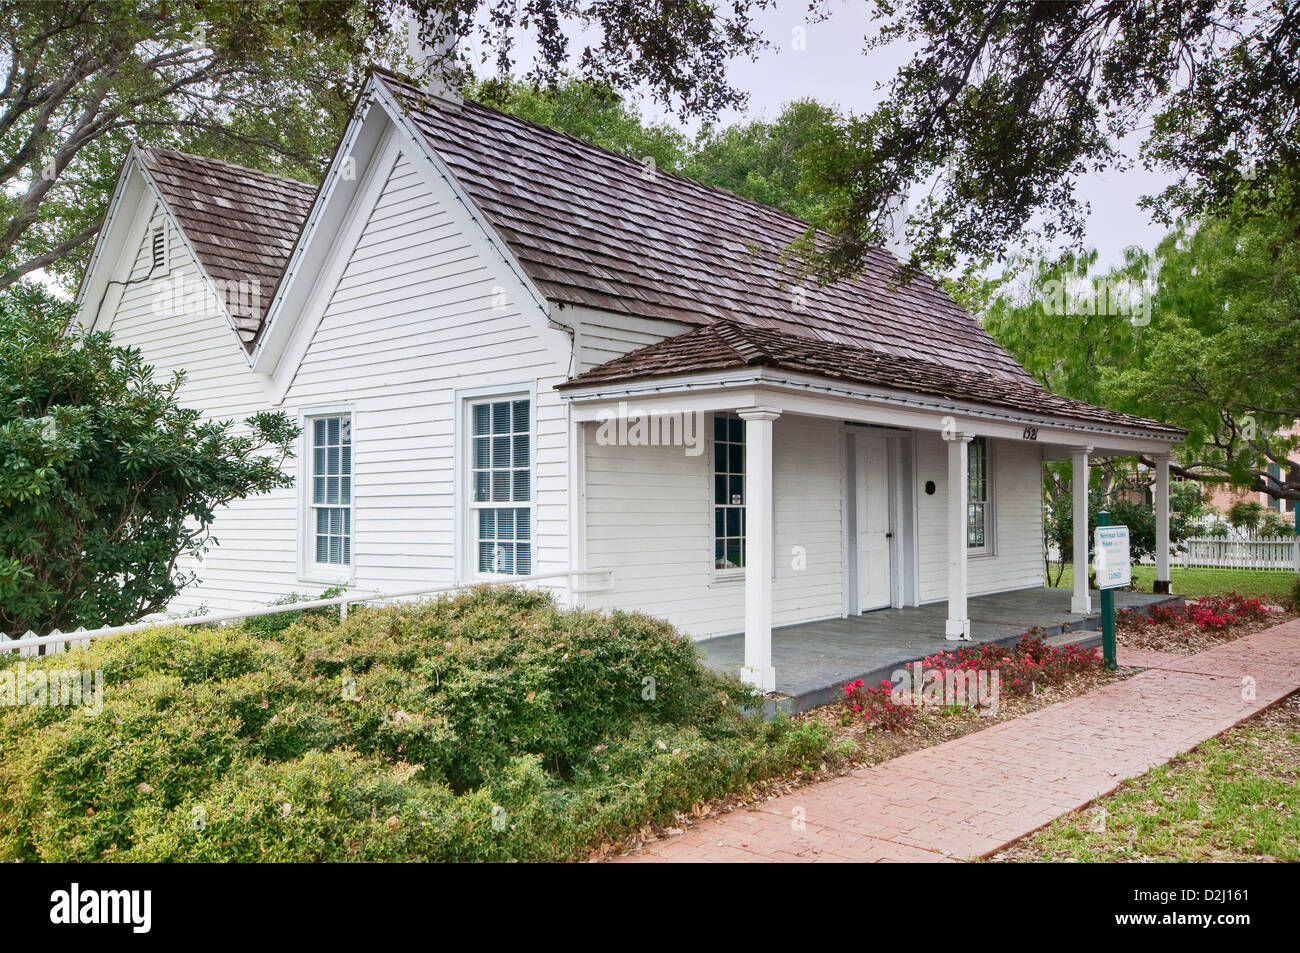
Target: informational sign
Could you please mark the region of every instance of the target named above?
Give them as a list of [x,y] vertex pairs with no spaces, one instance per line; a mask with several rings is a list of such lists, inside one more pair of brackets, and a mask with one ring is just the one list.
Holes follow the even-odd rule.
[[1099,589],[1108,589],[1131,585],[1130,545],[1129,530],[1127,526],[1098,526],[1095,531],[1095,553],[1096,581]]

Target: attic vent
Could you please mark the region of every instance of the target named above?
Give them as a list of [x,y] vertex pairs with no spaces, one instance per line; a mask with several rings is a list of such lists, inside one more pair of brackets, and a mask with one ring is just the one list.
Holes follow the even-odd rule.
[[165,269],[167,264],[167,250],[166,233],[164,227],[153,228],[152,235],[152,270]]

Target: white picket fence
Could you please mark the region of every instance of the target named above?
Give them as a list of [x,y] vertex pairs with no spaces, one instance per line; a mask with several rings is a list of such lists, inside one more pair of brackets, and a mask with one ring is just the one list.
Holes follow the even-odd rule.
[[1184,539],[1180,545],[1185,548],[1177,556],[1184,568],[1199,567],[1291,570],[1300,572],[1300,537],[1282,537],[1239,539],[1206,537]]
[[[425,588],[386,593],[357,591],[335,597],[233,612],[178,618],[158,618],[127,625],[86,629],[82,627],[67,633],[56,630],[42,637],[31,631],[16,638],[0,632],[0,652],[11,651],[23,656],[61,653],[99,637],[133,632],[164,625],[190,626],[228,623],[250,618],[318,608],[338,607],[341,618],[347,618],[349,606],[454,594],[483,583],[468,583],[432,588]],[[490,585],[521,586],[542,589],[558,589],[570,598],[587,593],[605,592],[613,590],[613,570],[597,569],[560,571],[513,577],[508,581]],[[590,582],[591,577],[604,578],[595,583]],[[554,585],[559,580],[565,580],[565,586]]]

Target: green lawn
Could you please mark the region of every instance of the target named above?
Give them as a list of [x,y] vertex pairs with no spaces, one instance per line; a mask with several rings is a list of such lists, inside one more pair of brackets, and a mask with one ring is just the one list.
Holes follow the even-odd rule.
[[[1264,594],[1277,601],[1285,601],[1297,577],[1295,573],[1281,570],[1259,570],[1171,567],[1171,583],[1174,593],[1192,597],[1215,595],[1225,595],[1234,591],[1249,596]],[[1134,588],[1147,592],[1151,591],[1155,573],[1154,567],[1138,565],[1132,568]],[[1073,586],[1072,566],[1065,565],[1059,587],[1068,589]]]
[[998,855],[997,860],[1102,862],[1156,860],[1175,861],[1245,861],[1267,859],[1294,862],[1300,859],[1300,787],[1295,753],[1300,745],[1300,693],[1232,730],[1126,784],[1087,809],[1067,814]]

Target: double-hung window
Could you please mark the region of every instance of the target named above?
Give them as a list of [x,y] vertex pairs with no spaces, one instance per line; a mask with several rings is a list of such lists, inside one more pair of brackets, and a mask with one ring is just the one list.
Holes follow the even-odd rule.
[[310,530],[308,568],[333,572],[345,571],[352,564],[352,416],[346,413],[309,417],[307,431],[310,448],[308,459],[310,466],[308,521]]
[[989,458],[988,444],[984,437],[974,437],[968,445],[968,498],[967,545],[970,552],[992,552],[992,516],[990,503]]
[[474,549],[473,556],[478,574],[529,575],[533,570],[533,542],[531,402],[527,397],[486,399],[469,403],[470,453],[470,523]]
[[734,415],[714,414],[714,509],[715,571],[720,572],[742,569],[745,565],[745,550],[744,421]]

